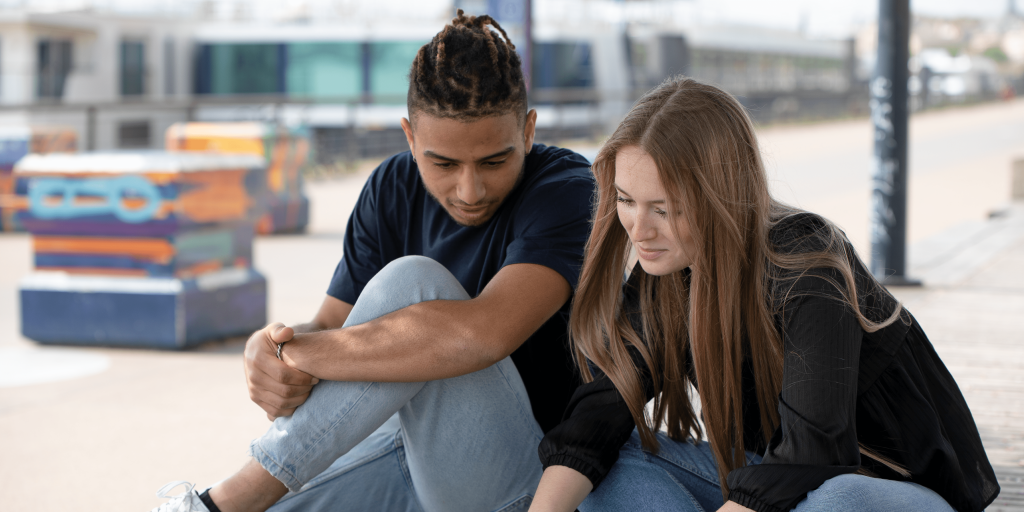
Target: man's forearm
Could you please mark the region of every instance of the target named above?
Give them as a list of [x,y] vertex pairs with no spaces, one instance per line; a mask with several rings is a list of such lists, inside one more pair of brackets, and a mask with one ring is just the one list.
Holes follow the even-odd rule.
[[529,264],[512,264],[501,269],[477,297],[466,300],[429,300],[406,307],[361,324],[339,329],[354,307],[331,297],[325,298],[325,308],[329,305],[344,314],[318,315],[314,323],[325,324],[329,330],[297,334],[282,352],[285,362],[294,368],[320,379],[371,382],[420,382],[460,376],[486,368],[511,354],[564,305],[571,295],[569,283],[557,272],[541,265]]
[[290,366],[321,379],[345,381],[413,382],[434,380],[462,375],[488,367],[508,355],[502,348],[504,337],[510,335],[524,339],[529,335],[495,326],[486,337],[482,333],[486,331],[474,314],[474,306],[471,301],[429,301],[410,306],[362,324],[341,329],[317,330],[315,324],[305,324],[299,328],[313,327],[308,331],[295,335],[282,354]]
[[327,328],[314,321],[310,322],[290,326],[293,330],[295,334],[305,334],[322,331]]

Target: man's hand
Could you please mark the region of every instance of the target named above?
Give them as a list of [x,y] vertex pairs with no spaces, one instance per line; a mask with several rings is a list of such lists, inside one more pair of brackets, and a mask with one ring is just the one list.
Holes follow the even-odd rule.
[[292,328],[286,327],[280,323],[273,323],[252,335],[247,342],[244,353],[244,368],[251,400],[267,412],[268,419],[272,421],[278,417],[289,416],[307,399],[312,388],[320,380],[292,368],[276,357],[277,344],[291,340],[294,333]]

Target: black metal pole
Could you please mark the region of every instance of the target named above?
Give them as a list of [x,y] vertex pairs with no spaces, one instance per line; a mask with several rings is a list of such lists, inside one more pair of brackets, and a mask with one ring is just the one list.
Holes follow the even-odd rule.
[[910,17],[909,0],[879,0],[878,49],[875,74],[870,83],[870,105],[875,137],[873,168],[873,185],[871,215],[871,273],[884,284],[897,286],[921,284],[906,276],[906,214],[908,123],[909,33]]
[[526,47],[521,50],[522,64],[527,91],[532,91],[532,51],[533,43],[532,39],[533,35],[532,18],[532,0],[524,0],[523,4],[524,14],[523,21],[524,39],[523,43]]

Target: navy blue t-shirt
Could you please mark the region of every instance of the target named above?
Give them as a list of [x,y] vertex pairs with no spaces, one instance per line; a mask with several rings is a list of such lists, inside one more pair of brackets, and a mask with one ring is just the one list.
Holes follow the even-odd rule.
[[[526,263],[543,265],[561,274],[575,291],[583,258],[584,246],[589,233],[594,181],[585,158],[569,150],[535,144],[525,160],[523,178],[490,220],[481,226],[467,227],[456,223],[442,206],[427,192],[410,152],[404,152],[388,158],[372,173],[364,187],[348,223],[344,239],[344,255],[337,267],[327,294],[353,305],[368,281],[389,262],[406,255],[422,255],[438,261],[452,273],[471,296],[476,297],[500,269],[509,264]],[[511,355],[530,397],[535,417],[545,432],[557,425],[571,395],[580,382],[571,357],[566,334],[569,306],[569,302]]]

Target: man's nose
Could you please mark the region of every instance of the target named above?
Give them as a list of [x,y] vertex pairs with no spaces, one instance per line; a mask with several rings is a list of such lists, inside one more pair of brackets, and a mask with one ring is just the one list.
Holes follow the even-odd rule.
[[460,200],[470,205],[474,205],[485,198],[486,192],[483,181],[477,171],[470,167],[462,169],[457,186],[457,195]]

